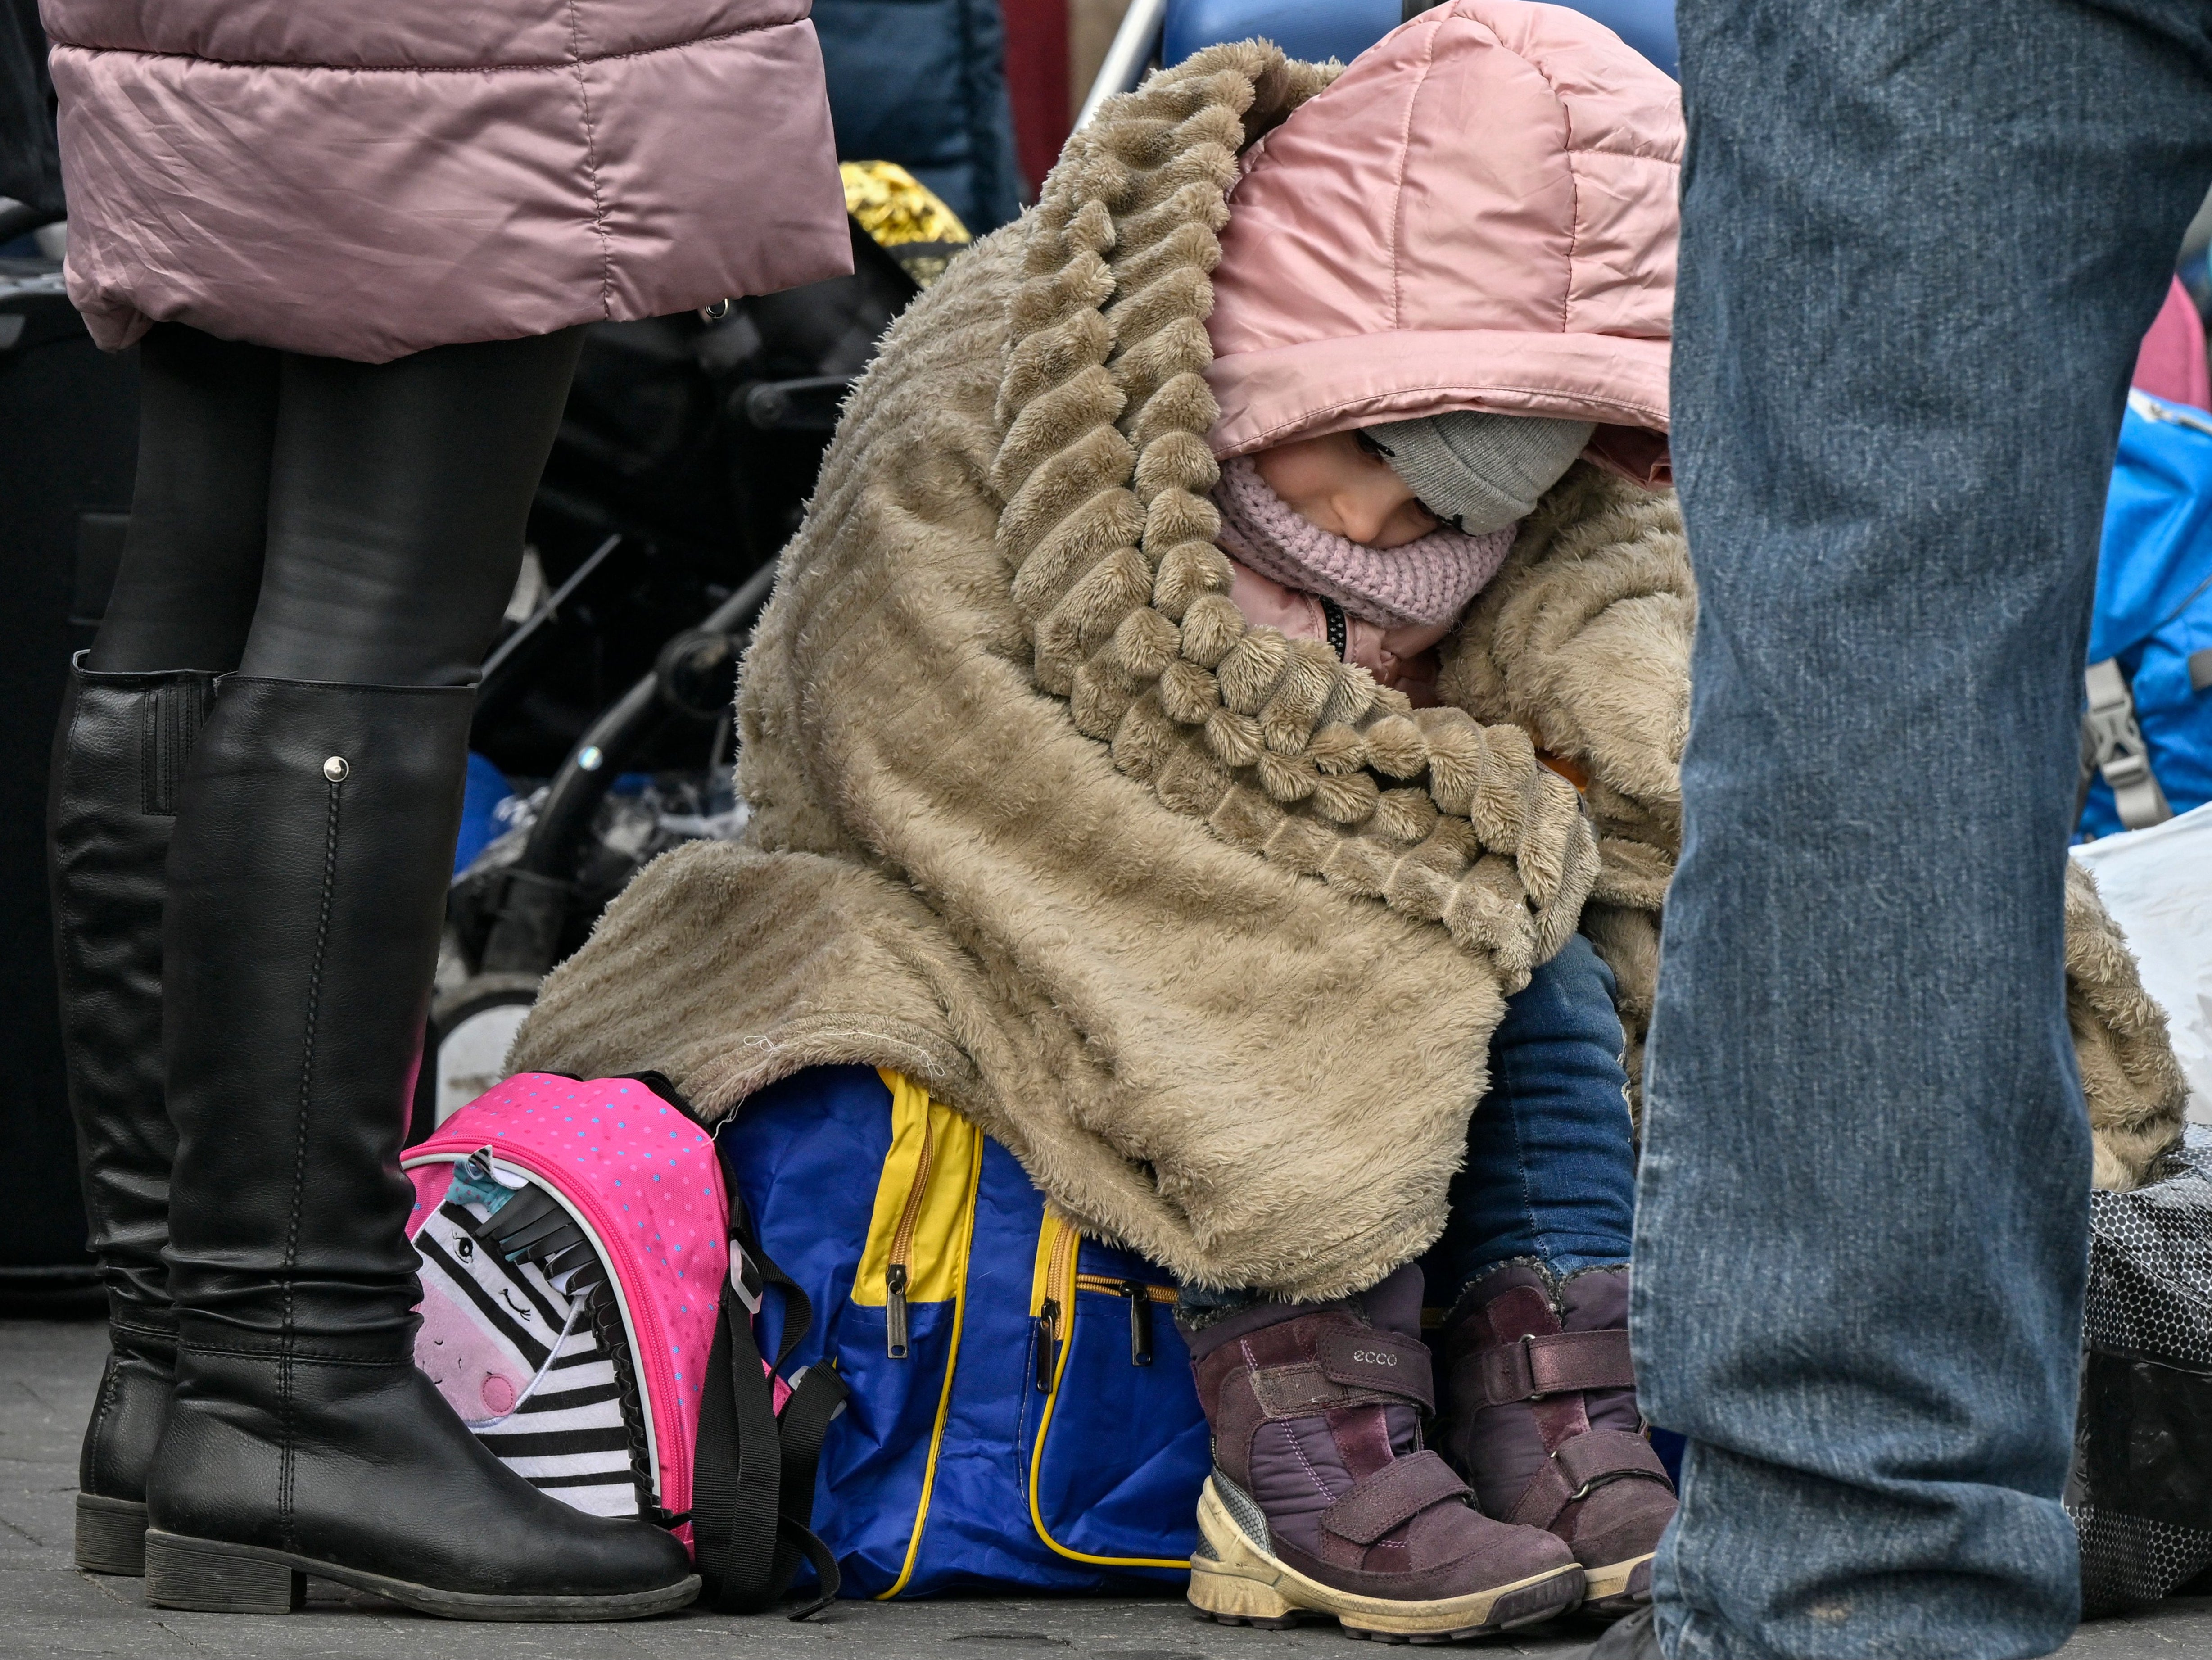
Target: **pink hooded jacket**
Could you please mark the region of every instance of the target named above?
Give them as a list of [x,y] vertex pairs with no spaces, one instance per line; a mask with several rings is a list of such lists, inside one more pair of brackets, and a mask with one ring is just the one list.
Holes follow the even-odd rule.
[[[1453,0],[1394,30],[1247,152],[1231,202],[1208,327],[1215,355],[1207,379],[1221,409],[1209,441],[1222,459],[1302,437],[1463,409],[1585,419],[1600,424],[1588,458],[1649,486],[1668,482],[1664,443],[1683,130],[1675,82],[1598,23],[1567,9],[1511,0]],[[1354,620],[1346,655],[1419,701],[1433,671],[1417,660],[1444,630],[1384,631]],[[1233,597],[1248,618],[1319,639],[1319,604],[1240,567]]]
[[669,313],[848,271],[851,253],[809,0],[43,0],[70,204],[68,290],[102,347],[127,346],[155,320],[179,320],[218,336],[311,354],[378,362],[436,344],[544,334],[577,323]]

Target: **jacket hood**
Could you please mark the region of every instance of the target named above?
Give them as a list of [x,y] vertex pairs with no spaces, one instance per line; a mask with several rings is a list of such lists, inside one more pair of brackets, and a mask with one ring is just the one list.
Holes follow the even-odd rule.
[[1297,437],[1462,409],[1586,419],[1601,424],[1591,457],[1639,477],[1651,471],[1666,424],[1682,124],[1675,83],[1601,26],[1565,8],[1508,0],[1454,0],[1395,30],[1247,151],[1231,195],[1208,330],[1216,356],[1206,377],[1222,411],[1208,441],[1224,459]]

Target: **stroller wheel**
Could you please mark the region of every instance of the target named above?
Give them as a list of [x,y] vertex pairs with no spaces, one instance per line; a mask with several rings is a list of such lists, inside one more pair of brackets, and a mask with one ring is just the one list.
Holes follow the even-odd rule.
[[477,975],[434,999],[416,1080],[408,1145],[425,1140],[446,1118],[501,1080],[505,1056],[540,987],[538,976],[496,972]]

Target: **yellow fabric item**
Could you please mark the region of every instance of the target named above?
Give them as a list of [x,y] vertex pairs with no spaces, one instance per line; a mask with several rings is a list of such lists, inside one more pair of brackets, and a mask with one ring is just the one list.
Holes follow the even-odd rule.
[[959,1355],[965,1308],[964,1292],[981,1162],[982,1133],[957,1111],[933,1100],[927,1090],[896,1071],[878,1067],[878,1075],[891,1093],[893,1140],[880,1175],[868,1235],[852,1298],[853,1303],[882,1307],[888,1300],[886,1271],[903,1236],[902,1258],[908,1270],[908,1303],[954,1302],[948,1359],[933,1423],[922,1487],[904,1560],[897,1578],[876,1600],[898,1597],[912,1577],[927,1519]]
[[888,249],[909,242],[967,243],[972,240],[969,232],[945,204],[899,165],[887,161],[860,161],[840,162],[847,210],[878,244]]
[[[958,1295],[963,1280],[973,1219],[974,1195],[981,1156],[981,1132],[954,1110],[933,1099],[927,1089],[893,1070],[879,1069],[878,1074],[892,1094],[892,1146],[882,1168],[868,1235],[851,1301],[878,1308],[887,1304],[886,1270],[912,1195],[921,1191],[904,1254],[908,1273],[907,1298],[909,1303],[948,1301]],[[929,1153],[927,1170],[923,1169],[925,1146]]]

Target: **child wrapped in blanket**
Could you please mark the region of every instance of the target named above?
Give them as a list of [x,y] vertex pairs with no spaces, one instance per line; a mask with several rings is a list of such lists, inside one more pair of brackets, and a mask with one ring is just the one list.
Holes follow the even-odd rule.
[[[1661,435],[1632,426],[1638,405],[1663,411],[1663,339],[1672,282],[1674,112],[1641,81],[1577,109],[1614,153],[1590,165],[1572,119],[1498,121],[1469,143],[1470,111],[1565,112],[1526,78],[1533,66],[1494,42],[1454,39],[1449,24],[1433,51],[1372,60],[1248,153],[1213,282],[1218,545],[1234,562],[1233,603],[1249,622],[1319,642],[1423,707],[1437,703],[1437,650],[1497,573],[1536,502],[1583,457],[1651,482]],[[1280,1619],[1299,1607],[1405,1633],[1492,1630],[1559,1610],[1562,1571],[1580,1567],[1585,1608],[1617,1614],[1650,1599],[1650,1557],[1676,1502],[1638,1413],[1626,1329],[1635,1155],[1613,973],[1579,933],[1508,1003],[1440,1243],[1418,1264],[1341,1304],[1286,1304],[1186,1286],[1180,1307],[1217,1453],[1192,1599],[1221,1618]],[[1658,339],[1561,331],[1565,308],[1611,307],[1632,336],[1641,316]],[[1448,1309],[1432,1390],[1419,1325],[1423,1301]],[[1443,1396],[1435,1450],[1422,1449],[1416,1402]],[[1480,1508],[1451,1501],[1463,1475]]]

